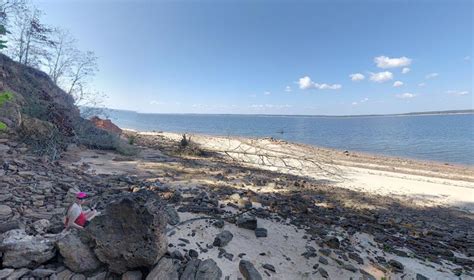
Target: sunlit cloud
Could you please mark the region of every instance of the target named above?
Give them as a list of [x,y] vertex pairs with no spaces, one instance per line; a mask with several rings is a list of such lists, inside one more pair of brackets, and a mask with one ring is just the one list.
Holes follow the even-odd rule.
[[360,81],[365,79],[365,76],[363,74],[359,73],[352,73],[354,74],[350,74],[349,77],[350,77],[352,81]]
[[352,102],[352,105],[355,106],[359,105],[368,101],[369,99],[370,98],[365,98],[359,101],[356,101]]
[[329,84],[323,83],[321,84],[313,82],[309,76],[305,76],[305,77],[300,78],[298,82],[299,86],[299,88],[305,90],[315,88],[313,89],[318,89],[325,90],[323,89],[336,90],[341,88],[343,87],[339,84]]
[[377,67],[385,69],[390,68],[395,68],[402,67],[410,65],[412,61],[411,59],[404,56],[399,58],[392,58],[385,56],[379,56],[374,58],[374,62],[376,63]]
[[265,90],[264,95],[271,95],[271,92],[267,91],[266,92]]
[[396,81],[393,83],[393,87],[400,87],[404,85],[404,83],[400,81]]
[[293,91],[292,90],[290,86],[286,86],[285,88],[285,92],[289,93]]
[[406,74],[410,72],[412,70],[410,68],[406,67],[405,66],[402,70],[402,74]]
[[392,73],[388,71],[383,71],[385,72],[371,73],[370,74],[370,80],[375,82],[380,83],[386,82],[393,79],[393,73]]
[[418,84],[419,87],[422,87],[426,86],[426,83],[423,82]]

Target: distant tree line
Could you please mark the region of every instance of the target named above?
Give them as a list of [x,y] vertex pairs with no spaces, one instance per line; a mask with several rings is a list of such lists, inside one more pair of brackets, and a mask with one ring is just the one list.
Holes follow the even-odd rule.
[[97,57],[93,51],[82,51],[77,48],[77,42],[73,35],[67,30],[57,27],[45,25],[41,20],[43,13],[28,0],[0,0],[0,51],[16,61],[25,65],[39,69],[47,73],[53,82],[74,98],[76,104],[82,108],[95,108],[100,107],[104,97],[101,93],[92,89],[90,84],[98,69]]

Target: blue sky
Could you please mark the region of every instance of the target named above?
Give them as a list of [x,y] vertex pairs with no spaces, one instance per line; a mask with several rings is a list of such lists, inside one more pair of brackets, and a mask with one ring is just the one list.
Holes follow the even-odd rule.
[[332,115],[390,113],[473,108],[473,1],[459,1],[225,1],[211,1],[34,1],[45,13],[44,19],[46,23],[69,29],[77,37],[81,49],[95,51],[99,58],[100,71],[94,81],[94,87],[110,96],[105,102],[108,107],[158,113],[247,113],[270,114],[327,114]]

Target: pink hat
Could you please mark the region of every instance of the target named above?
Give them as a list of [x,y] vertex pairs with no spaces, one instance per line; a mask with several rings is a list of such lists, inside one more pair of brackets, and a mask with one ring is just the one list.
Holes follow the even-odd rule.
[[84,192],[80,192],[76,193],[76,198],[79,199],[83,199],[87,197],[87,194]]

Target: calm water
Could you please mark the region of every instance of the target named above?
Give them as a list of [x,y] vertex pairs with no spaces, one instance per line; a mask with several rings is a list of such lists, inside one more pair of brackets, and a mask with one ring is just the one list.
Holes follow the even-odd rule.
[[140,114],[132,112],[118,111],[112,111],[108,113],[113,122],[123,128],[129,128],[141,131],[160,131],[198,133],[217,135],[231,135],[255,137],[273,137],[290,141],[345,150],[351,150],[418,159],[474,165],[474,114],[458,115],[395,116],[367,117],[322,117],[300,116],[267,116],[245,115],[186,115],[164,114]]

